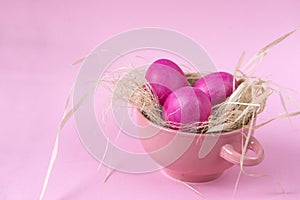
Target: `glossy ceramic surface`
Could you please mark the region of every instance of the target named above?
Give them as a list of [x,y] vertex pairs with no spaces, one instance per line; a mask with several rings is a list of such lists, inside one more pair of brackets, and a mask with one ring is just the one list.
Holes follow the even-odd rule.
[[[156,134],[150,137],[141,139],[144,148],[157,163],[164,167],[163,170],[172,177],[179,180],[191,182],[204,182],[213,180],[217,178],[227,169],[235,164],[239,165],[241,160],[242,144],[246,139],[246,137],[242,135],[248,134],[249,129],[241,129],[220,134],[196,134],[188,133],[162,128],[155,125],[146,118],[137,110],[137,120],[139,125],[146,126],[151,126],[157,130]],[[254,137],[252,131],[247,149],[255,152],[255,156],[245,156],[243,160],[243,166],[249,166],[257,165],[264,159],[264,152],[262,146]],[[174,154],[178,154],[177,159],[174,158],[172,162],[170,161]],[[146,135],[142,130],[141,135]],[[199,154],[200,150],[205,155]]]

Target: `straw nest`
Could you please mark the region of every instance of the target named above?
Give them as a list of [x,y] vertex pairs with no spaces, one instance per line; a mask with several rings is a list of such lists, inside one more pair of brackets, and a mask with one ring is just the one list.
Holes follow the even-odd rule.
[[[157,97],[152,94],[150,85],[146,83],[134,84],[135,85],[129,98],[130,103],[139,109],[145,117],[146,117],[152,122],[160,126],[170,128],[176,128],[180,127],[180,130],[185,132],[202,133],[215,133],[226,132],[236,130],[247,126],[251,118],[256,116],[264,110],[266,101],[272,90],[266,83],[266,81],[261,80],[258,78],[252,78],[242,75],[240,76],[236,76],[239,84],[238,88],[233,92],[231,96],[227,98],[225,102],[214,106],[212,113],[208,120],[202,123],[182,124],[177,124],[164,121],[161,114],[162,110],[157,98]],[[185,74],[191,86],[202,76],[198,73],[187,73]],[[127,79],[127,84],[129,83]]]

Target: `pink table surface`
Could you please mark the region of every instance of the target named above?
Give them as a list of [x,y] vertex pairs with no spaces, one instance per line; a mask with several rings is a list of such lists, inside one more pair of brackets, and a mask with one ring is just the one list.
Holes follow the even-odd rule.
[[[0,147],[0,200],[38,199],[54,143],[56,130],[62,114],[68,91],[78,72],[79,66],[72,68],[71,63],[87,53],[102,41],[114,34],[134,28],[149,26],[171,28],[189,36],[204,46],[218,67],[225,70],[233,70],[242,51],[246,51],[249,57],[265,45],[300,24],[300,2],[296,0],[272,1],[187,1],[180,2],[172,1],[99,1],[70,0],[66,1],[2,0],[0,4],[0,93],[1,132]],[[192,185],[203,194],[203,198],[181,184],[165,177],[161,172],[139,175],[135,175],[116,172],[104,184],[105,166],[97,171],[98,163],[87,152],[79,141],[73,120],[71,120],[62,132],[58,155],[44,199],[191,199],[231,199],[235,181],[239,171],[237,166],[226,171],[223,176],[212,182]],[[242,176],[235,199],[300,199],[300,149],[299,145],[300,139],[299,128],[300,116],[288,120],[281,119],[256,131],[256,136],[265,148],[265,161],[258,166],[247,168],[247,172],[269,174],[275,179],[265,177],[257,178]],[[271,75],[271,79],[284,86],[299,90],[300,53],[300,31],[272,50],[260,66],[258,74]],[[261,120],[283,113],[279,101],[272,97],[268,102],[268,110]],[[281,182],[287,193],[282,195],[275,181]]]

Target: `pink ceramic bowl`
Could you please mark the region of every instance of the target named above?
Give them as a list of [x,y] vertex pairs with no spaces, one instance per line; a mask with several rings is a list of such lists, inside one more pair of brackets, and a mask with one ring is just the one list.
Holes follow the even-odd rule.
[[[242,144],[245,140],[248,133],[248,129],[241,129],[220,134],[195,134],[182,132],[159,127],[151,122],[140,113],[140,111],[137,111],[137,121],[140,126],[148,126],[149,129],[141,130],[140,134],[145,137],[141,139],[142,144],[147,153],[151,156],[153,160],[163,167],[163,170],[170,176],[179,180],[191,182],[204,182],[213,180],[217,178],[227,169],[235,165],[239,165],[241,160]],[[251,135],[247,149],[255,152],[255,156],[250,156],[246,155],[243,160],[243,166],[250,166],[257,165],[264,159],[264,152],[260,143]],[[149,136],[149,130],[153,132],[152,136]],[[200,154],[200,149],[202,153]]]

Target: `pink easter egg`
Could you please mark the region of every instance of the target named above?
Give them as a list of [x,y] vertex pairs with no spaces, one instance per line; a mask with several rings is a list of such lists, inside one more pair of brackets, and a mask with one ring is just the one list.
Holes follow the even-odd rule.
[[183,87],[188,86],[188,83],[186,78],[183,72],[178,65],[171,61],[172,60],[164,59],[160,59],[151,64],[146,73],[145,77],[148,82],[151,86],[152,90],[153,93],[157,96],[160,103],[162,106],[164,104],[165,100],[169,94],[179,88]]
[[216,72],[207,75],[199,79],[194,85],[194,87],[199,89],[203,91],[209,98],[211,100],[212,106],[213,106],[222,102],[226,100],[226,98],[230,96],[237,87],[238,85],[233,75],[226,72]]
[[169,95],[166,100],[163,106],[162,116],[165,121],[173,122],[183,124],[190,124],[196,122],[202,122],[207,121],[212,111],[211,103],[209,99],[206,94],[197,88],[191,87],[183,87],[176,90]]

